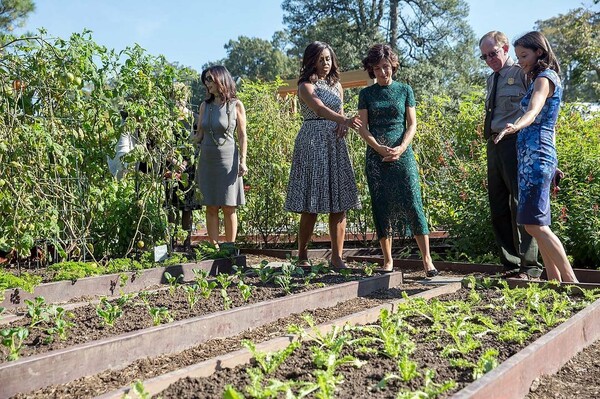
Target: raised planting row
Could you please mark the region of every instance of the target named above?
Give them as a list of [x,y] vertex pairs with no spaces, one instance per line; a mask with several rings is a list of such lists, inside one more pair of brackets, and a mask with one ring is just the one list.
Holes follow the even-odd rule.
[[[250,340],[257,343],[268,341],[275,337],[286,334],[288,324],[302,324],[304,315],[311,315],[317,323],[325,323],[346,316],[352,316],[358,312],[376,307],[401,298],[403,292],[413,295],[431,290],[435,285],[407,281],[399,286],[389,289],[378,290],[364,297],[358,297],[341,302],[329,307],[323,307],[292,314],[263,325],[246,330],[226,338],[215,338],[177,353],[140,359],[124,368],[116,370],[109,370],[77,379],[65,384],[58,384],[46,387],[35,391],[17,395],[18,399],[42,399],[50,396],[68,399],[89,399],[106,393],[122,387],[129,387],[137,380],[145,380],[187,367],[243,348],[241,344],[242,340]],[[123,398],[123,391],[114,397]]]
[[[499,288],[493,280],[483,278],[477,285],[473,278],[469,287],[435,299],[410,299],[398,305],[393,312],[383,309],[377,323],[332,328],[327,334],[312,328],[307,341],[293,343],[283,349],[270,353],[262,353],[255,350],[252,343],[247,343],[249,350],[255,351],[253,365],[220,370],[208,377],[182,379],[159,394],[162,398],[224,398],[318,397],[322,398],[447,397],[458,392],[486,374],[527,345],[565,321],[597,299],[599,290],[575,290],[582,295],[573,295],[567,287],[558,292],[555,287],[545,288],[538,285],[511,289],[502,281]],[[511,395],[505,396],[501,387],[493,391],[468,388],[458,397],[516,397]],[[306,334],[302,328],[292,326],[290,330],[301,335]]]
[[212,275],[231,271],[233,265],[246,266],[246,258],[242,256],[190,263],[174,264],[155,267],[150,269],[138,270],[98,276],[80,278],[73,281],[60,281],[25,287],[28,291],[22,288],[5,289],[0,297],[5,299],[0,304],[0,308],[10,309],[25,305],[25,300],[32,300],[37,297],[43,297],[47,302],[54,303],[66,302],[76,298],[95,296],[113,296],[125,293],[136,292],[155,285],[165,283],[164,273],[168,273],[177,277],[181,276],[186,282],[194,279],[193,268],[207,271]]
[[410,284],[404,284],[400,287],[375,292],[369,296],[370,301],[379,300],[370,306],[363,306],[352,312],[338,312],[338,307],[297,314],[285,319],[278,320],[278,326],[279,336],[270,334],[277,337],[266,341],[262,336],[246,336],[238,337],[238,341],[233,346],[233,352],[218,354],[211,358],[205,357],[201,358],[198,363],[192,364],[162,375],[143,381],[138,380],[133,384],[97,397],[99,399],[114,399],[121,398],[132,390],[142,394],[157,394],[179,379],[190,377],[206,377],[223,368],[231,368],[249,362],[253,354],[247,349],[241,348],[248,339],[255,344],[256,350],[268,353],[280,350],[288,346],[292,341],[297,340],[299,336],[287,333],[291,324],[308,326],[306,320],[319,320],[318,330],[324,334],[335,328],[343,327],[347,324],[363,324],[376,322],[381,311],[385,309],[391,311],[408,296],[413,297],[430,298],[457,291],[460,287],[460,283],[451,283],[435,288],[434,284],[417,284],[418,289],[410,289]]
[[[70,380],[107,369],[122,367],[141,357],[177,352],[212,338],[229,336],[238,332],[296,312],[321,306],[332,306],[341,301],[367,294],[375,290],[398,285],[402,282],[402,274],[394,273],[364,279],[364,271],[360,270],[333,273],[327,270],[307,272],[292,265],[285,265],[276,271],[263,264],[259,269],[244,271],[240,268],[235,275],[219,274],[215,280],[209,279],[206,271],[196,271],[196,281],[191,284],[180,284],[177,278],[170,276],[169,289],[134,294],[125,294],[115,300],[102,299],[97,305],[86,305],[67,312],[55,305],[48,305],[42,300],[30,302],[27,317],[2,327],[2,334],[6,336],[2,350],[6,360],[24,358],[0,364],[0,386],[12,394]],[[23,381],[18,375],[37,375],[36,379]]]

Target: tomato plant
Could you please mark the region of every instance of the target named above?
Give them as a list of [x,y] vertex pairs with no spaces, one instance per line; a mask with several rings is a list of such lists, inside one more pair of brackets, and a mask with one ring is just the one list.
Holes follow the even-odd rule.
[[[151,56],[137,45],[118,52],[100,46],[92,40],[90,32],[76,33],[67,40],[47,37],[43,29],[37,37],[7,37],[0,62],[0,162],[2,166],[0,194],[0,250],[7,252],[13,250],[20,256],[27,256],[34,244],[54,248],[53,254],[60,258],[82,258],[125,255],[135,250],[137,241],[153,242],[167,239],[170,235],[163,206],[164,198],[162,171],[168,157],[181,157],[188,149],[176,142],[173,132],[178,126],[174,111],[173,82],[195,76],[193,71],[172,65],[163,57]],[[127,157],[130,171],[122,180],[116,180],[110,175],[107,165],[107,157],[113,158],[115,142],[123,132],[136,136],[136,148]],[[120,111],[126,111],[130,116],[123,124]],[[135,166],[141,163],[149,165],[144,172]]]

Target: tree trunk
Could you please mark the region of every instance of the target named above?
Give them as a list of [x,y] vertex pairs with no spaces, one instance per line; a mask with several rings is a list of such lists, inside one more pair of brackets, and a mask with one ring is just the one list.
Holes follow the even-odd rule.
[[398,32],[398,6],[399,0],[390,0],[389,18],[390,22],[389,39],[389,43],[391,47],[395,50],[397,50]]

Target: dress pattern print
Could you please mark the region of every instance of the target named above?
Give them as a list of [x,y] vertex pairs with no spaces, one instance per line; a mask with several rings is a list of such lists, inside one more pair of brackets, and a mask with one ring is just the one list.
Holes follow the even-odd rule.
[[[373,214],[378,239],[397,235],[403,237],[430,234],[422,203],[418,169],[411,144],[405,151],[395,162],[383,162],[381,156],[368,145],[366,155],[366,176],[371,197]],[[406,109],[416,105],[412,89],[409,85],[395,81],[386,87],[376,84],[363,89],[359,94],[358,109],[366,109],[368,113],[368,128],[378,143],[390,147],[401,145],[406,129]]]
[[[554,92],[551,97],[547,98],[543,107],[533,123],[519,132],[517,138],[518,173],[519,195],[517,214],[517,224],[550,225],[551,221],[550,196],[550,187],[558,164],[555,143],[555,124],[558,117],[563,90],[559,76],[555,71],[548,69],[539,74],[536,79],[546,78],[554,84]],[[525,112],[529,105],[533,93],[534,81],[530,85],[526,94],[521,103],[521,108]]]
[[[285,205],[285,210],[300,213],[334,213],[343,212],[360,206],[355,178],[346,143],[345,138],[338,138],[335,131],[337,123],[320,117],[304,103],[300,99],[300,111],[304,120],[296,138],[295,143]],[[337,85],[329,86],[325,80],[318,80],[314,85],[315,92],[324,105],[338,113],[342,111],[342,104],[341,95]]]

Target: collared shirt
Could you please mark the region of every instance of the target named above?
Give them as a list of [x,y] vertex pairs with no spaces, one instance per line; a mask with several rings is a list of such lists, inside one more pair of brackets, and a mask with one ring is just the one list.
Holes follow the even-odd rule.
[[[498,133],[505,127],[507,123],[513,123],[524,114],[520,108],[520,102],[527,91],[527,78],[520,66],[516,65],[512,59],[508,58],[503,67],[499,72],[498,82],[497,83],[495,107],[491,124],[491,129],[493,133]],[[487,108],[489,101],[489,97],[493,82],[493,73],[487,77],[487,92],[485,104]]]

